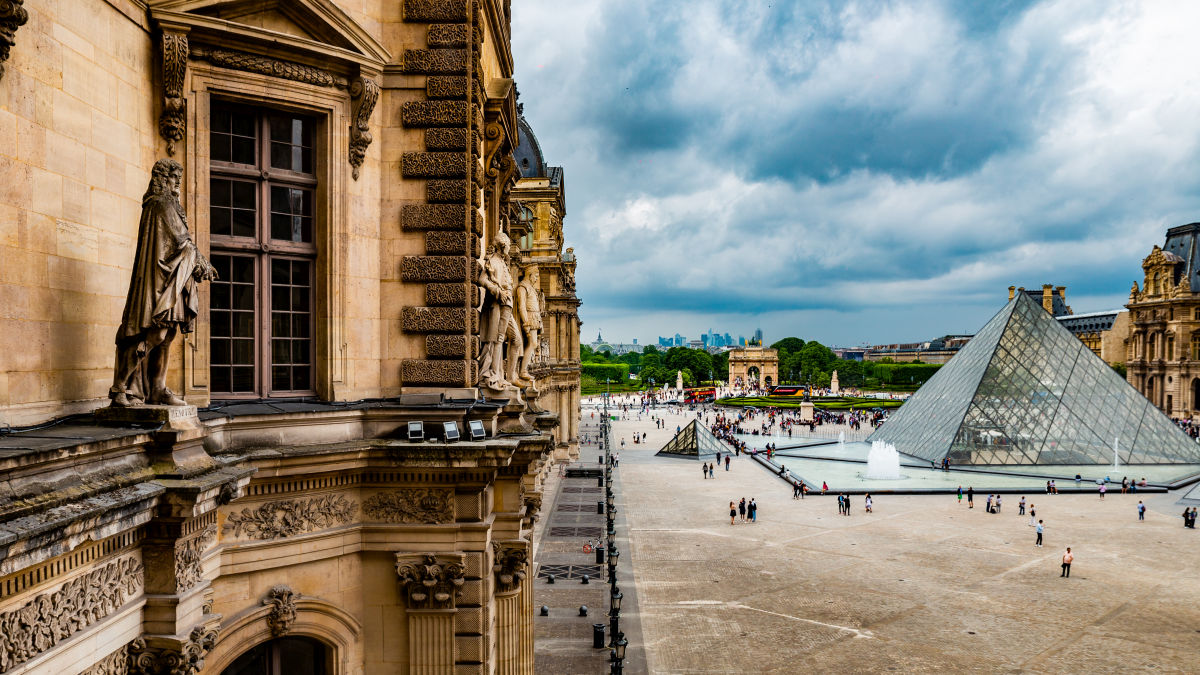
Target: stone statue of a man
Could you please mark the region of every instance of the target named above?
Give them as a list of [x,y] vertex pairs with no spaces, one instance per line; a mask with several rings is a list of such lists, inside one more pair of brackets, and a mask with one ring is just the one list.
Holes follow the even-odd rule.
[[532,384],[533,380],[529,370],[533,357],[539,346],[539,336],[543,326],[541,304],[539,299],[540,285],[538,265],[532,264],[525,267],[523,277],[516,290],[515,305],[516,313],[522,329],[524,346],[517,382],[524,385]]
[[216,278],[215,270],[197,249],[190,236],[184,212],[179,200],[182,166],[172,159],[160,159],[154,165],[148,190],[144,196],[132,275],[121,323],[116,334],[116,361],[114,379],[109,395],[114,407],[130,407],[144,403],[179,406],[187,404],[166,386],[166,377],[170,345],[177,334],[192,332],[197,312],[197,282]]
[[[516,377],[515,357],[520,350],[521,336],[513,317],[514,297],[514,283],[510,273],[508,260],[510,247],[510,241],[504,232],[499,232],[482,267],[480,276],[481,296],[480,309],[483,313],[483,328],[479,377],[480,383],[494,390],[504,390]],[[505,341],[509,342],[511,367],[505,373],[505,357],[503,348]]]

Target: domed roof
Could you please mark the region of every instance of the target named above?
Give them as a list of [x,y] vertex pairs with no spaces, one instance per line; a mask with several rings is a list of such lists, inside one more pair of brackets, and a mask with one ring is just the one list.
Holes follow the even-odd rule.
[[518,118],[518,146],[513,154],[522,177],[527,178],[547,176],[546,164],[539,144],[531,128],[525,118],[522,116]]

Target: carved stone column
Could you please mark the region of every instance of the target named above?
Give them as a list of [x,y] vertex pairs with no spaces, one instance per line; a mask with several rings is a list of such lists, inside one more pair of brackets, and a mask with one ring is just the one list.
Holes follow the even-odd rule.
[[203,670],[206,656],[216,643],[217,637],[217,626],[215,622],[195,626],[185,640],[176,640],[157,638],[135,640],[128,648],[128,671],[130,675],[195,675]]
[[455,664],[454,614],[465,580],[464,556],[460,554],[398,554],[396,556],[396,569],[407,605],[409,673],[413,675],[453,675]]
[[[495,593],[497,620],[497,672],[501,675],[516,675],[533,672],[531,657],[527,663],[525,657],[524,613],[523,583],[527,573],[528,543],[522,540],[502,543],[493,541],[493,572],[495,576]],[[530,654],[532,646],[532,632],[529,637]],[[532,623],[530,615],[530,629]]]

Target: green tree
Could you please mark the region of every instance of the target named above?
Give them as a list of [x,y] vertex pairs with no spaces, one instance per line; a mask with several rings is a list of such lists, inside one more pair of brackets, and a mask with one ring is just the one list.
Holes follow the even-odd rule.
[[796,337],[786,337],[770,345],[770,348],[775,349],[783,353],[795,353],[800,351],[806,344],[804,340]]

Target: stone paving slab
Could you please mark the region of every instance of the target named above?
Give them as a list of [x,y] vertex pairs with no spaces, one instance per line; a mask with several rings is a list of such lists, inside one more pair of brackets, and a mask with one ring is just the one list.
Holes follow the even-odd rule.
[[[875,514],[864,514],[862,497],[855,498],[851,517],[838,516],[834,496],[793,500],[789,489],[760,467],[738,457],[713,480],[703,480],[698,462],[653,457],[655,452],[696,413],[667,414],[667,429],[658,429],[647,416],[614,422],[614,439],[647,432],[649,442],[621,449],[619,510],[629,523],[630,543],[621,556],[633,559],[646,662],[643,672],[666,673],[911,672],[1082,672],[1117,669],[1168,673],[1200,671],[1200,585],[1194,567],[1200,556],[1200,531],[1181,528],[1179,492],[1157,495],[1028,495],[1047,525],[1044,548],[1036,548],[1028,517],[1017,516],[1017,497],[1005,498],[1004,514],[986,514],[981,505],[972,510],[948,496],[899,495],[876,498]],[[744,496],[760,502],[759,523],[729,525],[728,501]],[[1069,544],[1077,556],[1070,580],[1060,578],[1059,558]],[[1140,498],[1148,505],[1147,521],[1138,522],[1135,507]]]

